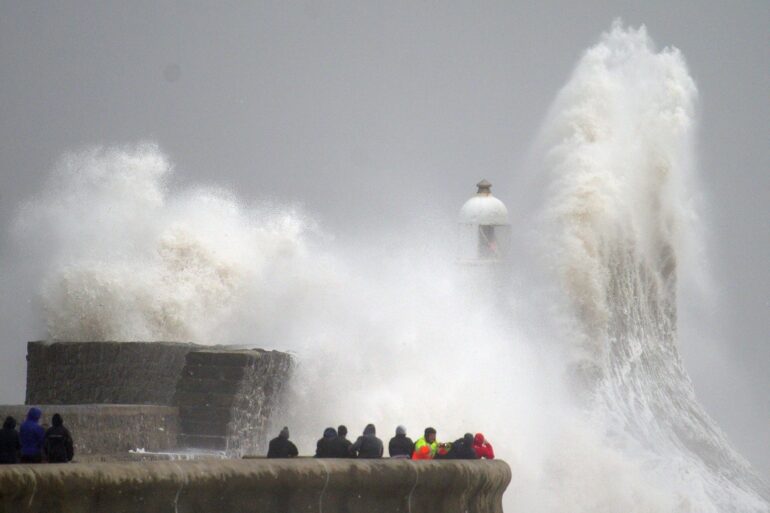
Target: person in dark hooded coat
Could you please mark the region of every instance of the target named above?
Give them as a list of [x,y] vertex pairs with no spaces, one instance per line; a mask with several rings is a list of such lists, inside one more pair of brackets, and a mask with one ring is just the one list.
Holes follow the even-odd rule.
[[376,437],[376,430],[374,424],[368,424],[364,430],[363,435],[359,437],[355,443],[351,447],[351,453],[354,457],[363,458],[382,458],[383,452],[384,450],[382,441]]
[[297,457],[298,453],[297,447],[289,439],[289,431],[288,427],[283,427],[278,437],[272,439],[269,443],[269,447],[267,455],[267,458],[288,458]]
[[399,425],[396,429],[396,434],[389,442],[389,454],[391,458],[411,458],[414,448],[414,443],[411,438],[406,436],[406,427]]
[[38,463],[42,462],[42,449],[45,431],[39,424],[40,417],[42,416],[42,411],[36,407],[32,407],[28,412],[26,420],[20,425],[19,435],[21,443],[21,463]]
[[63,420],[60,414],[57,413],[52,416],[52,426],[45,433],[43,445],[43,452],[48,463],[65,463],[71,461],[74,455],[74,450],[72,437],[67,429],[63,424]]
[[11,464],[19,462],[19,456],[21,445],[19,435],[15,428],[16,426],[16,421],[12,416],[8,416],[5,420],[2,428],[0,431],[0,464]]
[[452,443],[451,448],[446,455],[441,456],[440,459],[480,459],[473,447],[474,441],[474,435],[470,433],[466,433],[463,438],[459,439]]
[[337,458],[348,458],[352,457],[350,450],[352,446],[352,442],[346,438],[348,431],[346,425],[340,425],[337,430],[337,437],[331,442],[332,457]]
[[324,430],[323,437],[318,440],[315,456],[317,458],[327,458],[334,457],[334,441],[337,437],[337,433],[335,429],[331,427],[329,427]]

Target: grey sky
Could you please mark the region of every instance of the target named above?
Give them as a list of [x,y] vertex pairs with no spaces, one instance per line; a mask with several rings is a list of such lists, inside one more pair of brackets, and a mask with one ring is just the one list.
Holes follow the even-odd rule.
[[[709,260],[717,291],[714,341],[694,341],[683,327],[682,351],[699,397],[741,452],[765,472],[770,472],[770,344],[770,208],[770,1],[712,2],[360,2],[156,2],[1,2],[0,7],[0,222],[4,233],[19,201],[38,192],[48,171],[62,152],[90,145],[156,140],[176,164],[179,183],[212,182],[235,190],[245,199],[272,197],[301,203],[339,237],[353,237],[368,230],[395,229],[414,214],[408,190],[423,190],[432,205],[452,217],[480,177],[490,179],[502,200],[513,198],[534,137],[552,98],[567,79],[580,53],[618,16],[631,25],[646,24],[656,44],[681,48],[700,90],[701,110],[698,156],[705,203]],[[11,258],[3,232],[0,342],[8,355],[0,360],[0,402],[22,401],[24,340],[41,336],[26,304],[29,284],[8,268],[24,264]]]

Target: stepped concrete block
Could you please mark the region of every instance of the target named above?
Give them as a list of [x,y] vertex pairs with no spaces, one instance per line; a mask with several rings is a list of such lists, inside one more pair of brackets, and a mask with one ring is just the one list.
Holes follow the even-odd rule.
[[209,348],[188,353],[173,403],[179,407],[181,428],[179,446],[222,450],[231,455],[255,454],[266,451],[267,433],[269,421],[278,404],[292,367],[291,356],[275,351],[252,350],[226,351],[221,348]]

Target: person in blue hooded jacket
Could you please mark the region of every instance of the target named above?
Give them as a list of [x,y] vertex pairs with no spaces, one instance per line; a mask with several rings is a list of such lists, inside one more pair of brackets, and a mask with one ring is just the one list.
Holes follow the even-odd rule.
[[42,450],[45,433],[45,429],[38,423],[42,414],[41,410],[33,406],[28,412],[26,420],[21,425],[19,431],[19,435],[21,443],[21,463],[42,463]]

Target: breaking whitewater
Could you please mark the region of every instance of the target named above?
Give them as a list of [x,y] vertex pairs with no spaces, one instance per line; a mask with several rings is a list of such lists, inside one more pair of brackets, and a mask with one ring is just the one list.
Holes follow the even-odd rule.
[[155,145],[87,150],[64,156],[43,192],[20,211],[14,226],[20,255],[44,255],[31,274],[42,277],[40,298],[50,338],[64,340],[187,340],[200,343],[242,343],[293,350],[299,362],[288,404],[277,424],[287,423],[306,452],[325,426],[344,423],[356,430],[373,421],[383,434],[404,423],[413,435],[433,424],[446,439],[482,430],[512,467],[513,480],[506,497],[506,511],[611,513],[626,512],[768,512],[769,490],[699,405],[677,349],[677,285],[691,270],[688,262],[698,230],[692,204],[695,186],[693,145],[697,89],[678,50],[657,51],[644,30],[615,25],[581,59],[547,116],[536,145],[537,173],[544,197],[531,217],[539,220],[532,233],[514,224],[520,239],[509,278],[487,288],[454,262],[454,225],[431,222],[349,244],[337,243],[303,211],[278,204],[247,205],[227,191],[203,187],[170,191],[171,164]]

